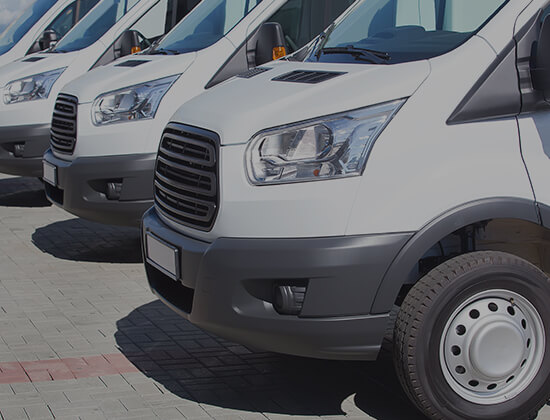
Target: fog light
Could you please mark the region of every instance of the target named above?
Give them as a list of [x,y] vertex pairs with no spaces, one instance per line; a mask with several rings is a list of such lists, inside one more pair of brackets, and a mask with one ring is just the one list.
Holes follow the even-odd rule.
[[278,313],[286,315],[299,315],[303,307],[307,288],[304,286],[278,285],[274,287],[274,307]]
[[106,192],[106,196],[108,200],[120,200],[121,196],[122,188],[122,182],[108,182],[107,185]]
[[14,148],[13,151],[14,157],[20,158],[23,157],[25,149],[25,143],[16,143],[18,144],[14,144]]

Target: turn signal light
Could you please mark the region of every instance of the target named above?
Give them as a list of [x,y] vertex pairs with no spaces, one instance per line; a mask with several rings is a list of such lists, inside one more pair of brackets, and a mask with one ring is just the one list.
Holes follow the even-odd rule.
[[285,56],[286,56],[286,48],[284,47],[274,47],[273,50],[273,60],[277,60]]
[[133,46],[131,50],[131,54],[133,54],[141,52],[141,47],[139,46]]

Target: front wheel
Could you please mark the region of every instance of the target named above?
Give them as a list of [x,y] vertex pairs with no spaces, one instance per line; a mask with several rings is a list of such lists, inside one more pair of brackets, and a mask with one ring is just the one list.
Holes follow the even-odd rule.
[[550,397],[550,348],[547,344],[547,330],[550,326],[550,280],[544,273],[526,261],[515,256],[499,252],[476,252],[454,258],[434,269],[413,287],[402,304],[394,330],[394,363],[402,385],[413,402],[428,416],[435,419],[532,419]]

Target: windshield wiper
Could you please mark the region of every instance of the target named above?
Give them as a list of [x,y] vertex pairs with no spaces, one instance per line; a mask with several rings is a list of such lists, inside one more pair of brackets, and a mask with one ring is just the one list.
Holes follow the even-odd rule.
[[176,50],[168,49],[160,48],[162,49],[155,49],[153,50],[148,54],[153,55],[159,54],[166,55],[179,55],[180,53],[180,52]]
[[363,60],[368,61],[375,64],[387,64],[391,57],[389,53],[368,49],[356,47],[350,45],[345,47],[336,47],[324,48],[320,49],[320,53],[325,54],[348,54],[354,56],[354,58]]

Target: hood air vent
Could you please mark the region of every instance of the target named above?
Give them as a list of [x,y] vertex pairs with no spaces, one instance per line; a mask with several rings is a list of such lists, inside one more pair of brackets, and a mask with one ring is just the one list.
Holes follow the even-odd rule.
[[129,60],[115,65],[115,67],[136,67],[143,64],[150,62],[149,60]]
[[30,57],[23,60],[21,61],[24,62],[37,62],[42,60],[46,58],[47,57]]
[[238,75],[237,76],[237,77],[247,79],[249,79],[263,73],[268,71],[272,69],[271,68],[263,67],[256,67]]
[[314,84],[323,82],[342,75],[346,74],[345,72],[311,71],[300,70],[296,70],[271,79],[274,81],[289,82],[299,83]]

